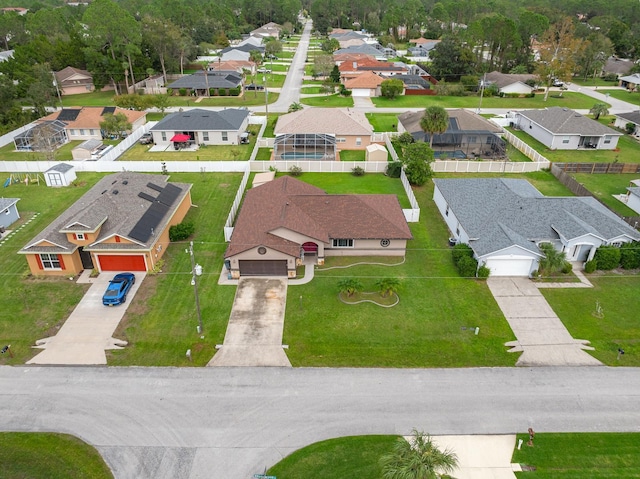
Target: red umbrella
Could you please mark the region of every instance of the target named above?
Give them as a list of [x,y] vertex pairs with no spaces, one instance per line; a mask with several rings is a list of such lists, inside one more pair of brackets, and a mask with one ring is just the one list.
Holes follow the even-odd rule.
[[190,136],[186,134],[177,134],[173,136],[170,141],[173,142],[178,142],[178,143],[182,142],[186,142],[190,141]]

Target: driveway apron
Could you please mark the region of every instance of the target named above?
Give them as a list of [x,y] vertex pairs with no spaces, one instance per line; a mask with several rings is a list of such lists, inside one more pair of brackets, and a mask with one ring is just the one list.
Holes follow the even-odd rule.
[[291,363],[283,350],[282,341],[287,290],[287,279],[275,278],[240,278],[237,288],[232,309],[223,344],[208,365],[213,366],[262,366],[291,367]]
[[510,352],[523,352],[516,366],[588,366],[603,365],[583,350],[587,349],[594,350],[588,344],[588,340],[579,340],[573,338],[537,288],[528,278],[510,277],[488,278],[488,286],[518,340],[504,344],[511,348]]
[[72,365],[88,365],[107,364],[105,349],[121,349],[127,342],[111,337],[117,327],[147,273],[136,272],[136,281],[127,295],[127,302],[118,306],[109,307],[102,305],[102,297],[109,282],[115,273],[104,273],[94,280],[92,285],[58,332],[55,336],[36,341],[36,347],[44,350],[26,363],[29,364]]

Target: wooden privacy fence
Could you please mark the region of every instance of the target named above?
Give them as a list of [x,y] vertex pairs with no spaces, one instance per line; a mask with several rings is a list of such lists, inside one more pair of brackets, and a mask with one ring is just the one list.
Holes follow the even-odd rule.
[[614,162],[612,163],[554,163],[554,166],[563,172],[570,173],[603,174],[611,174],[640,173],[640,164],[632,163],[622,163]]

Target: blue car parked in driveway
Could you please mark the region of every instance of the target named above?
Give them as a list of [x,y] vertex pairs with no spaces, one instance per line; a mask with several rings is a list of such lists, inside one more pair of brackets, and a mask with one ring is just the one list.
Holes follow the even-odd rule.
[[103,305],[108,306],[113,306],[125,303],[127,294],[135,282],[135,275],[132,273],[118,273],[114,277],[110,282],[103,296]]

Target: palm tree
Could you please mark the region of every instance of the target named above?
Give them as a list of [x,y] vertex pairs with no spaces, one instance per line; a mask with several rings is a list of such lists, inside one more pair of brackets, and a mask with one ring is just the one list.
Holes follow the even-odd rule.
[[599,116],[605,116],[609,114],[609,111],[606,104],[604,103],[597,103],[593,105],[594,106],[590,109],[590,113],[594,115],[594,119],[597,120],[601,117]]
[[442,451],[433,443],[431,436],[415,429],[412,434],[416,437],[410,442],[401,437],[394,445],[392,452],[383,456],[380,461],[383,471],[383,479],[437,479],[442,474],[451,474],[458,464],[457,455],[449,449]]
[[445,109],[437,106],[431,106],[426,108],[423,116],[419,123],[422,130],[430,135],[429,147],[432,147],[433,139],[434,135],[444,133],[447,129],[449,125],[449,118]]
[[400,280],[396,278],[382,278],[377,280],[375,284],[379,287],[380,293],[382,297],[386,297],[391,295],[391,294],[396,292],[400,284]]
[[566,262],[566,253],[558,251],[551,243],[541,243],[538,248],[543,252],[545,256],[539,260],[539,273],[553,274],[561,270]]
[[359,280],[355,279],[342,279],[338,284],[341,293],[346,293],[350,297],[362,289],[362,285]]

